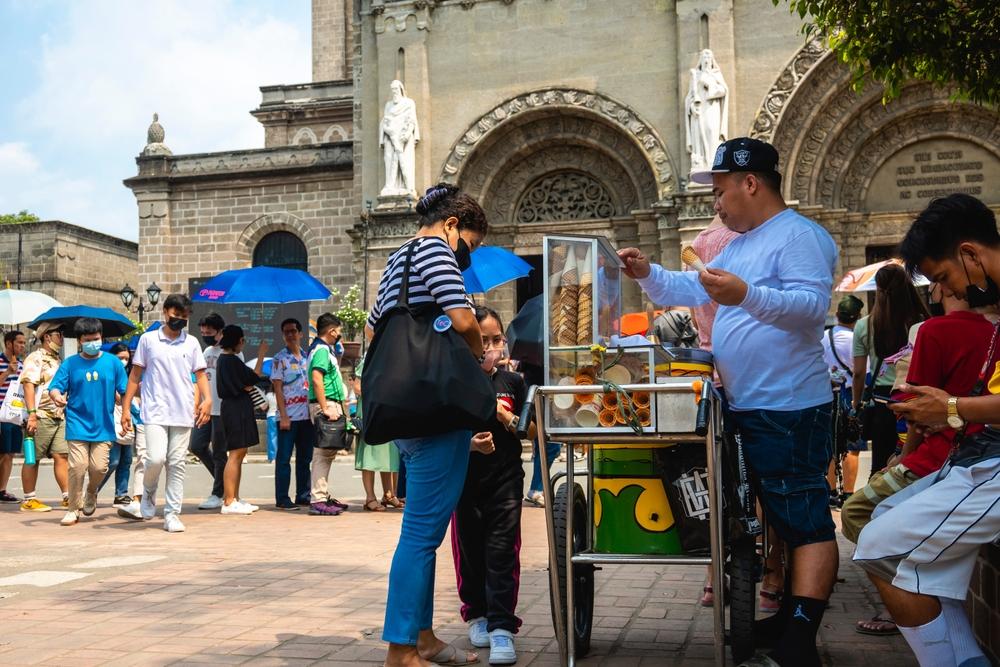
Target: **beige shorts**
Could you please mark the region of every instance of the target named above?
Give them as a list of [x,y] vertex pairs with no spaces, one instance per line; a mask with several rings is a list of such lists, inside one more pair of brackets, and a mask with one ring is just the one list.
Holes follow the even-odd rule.
[[37,459],[52,458],[57,454],[67,456],[69,452],[68,444],[65,439],[65,419],[53,419],[53,418],[39,414],[37,420],[37,428],[34,436]]

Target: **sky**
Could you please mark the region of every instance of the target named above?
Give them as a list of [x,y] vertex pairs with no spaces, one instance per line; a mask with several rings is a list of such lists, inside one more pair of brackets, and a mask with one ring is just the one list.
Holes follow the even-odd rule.
[[0,214],[27,210],[45,220],[54,219],[137,241],[137,211],[134,197],[121,181],[136,174],[135,158],[143,148],[153,112],[157,112],[166,134],[164,143],[176,154],[263,147],[263,128],[248,112],[260,105],[259,86],[310,81],[310,0],[0,0]]

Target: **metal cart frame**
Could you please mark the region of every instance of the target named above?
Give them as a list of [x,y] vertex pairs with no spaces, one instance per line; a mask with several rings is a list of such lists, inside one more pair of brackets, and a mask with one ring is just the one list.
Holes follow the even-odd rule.
[[[574,565],[624,564],[651,565],[710,565],[716,582],[713,607],[714,627],[714,654],[716,665],[726,665],[725,628],[725,603],[723,533],[721,447],[716,447],[716,439],[722,430],[720,399],[709,380],[704,379],[695,430],[687,433],[648,433],[640,435],[603,432],[600,428],[585,433],[559,434],[557,439],[567,446],[566,486],[571,498],[567,505],[566,574],[566,615],[558,613],[560,584],[557,563],[557,548],[554,513],[555,479],[548,474],[542,474],[549,555],[550,588],[556,602],[553,615],[562,664],[572,667],[576,664],[575,630]],[[710,536],[710,557],[701,557],[681,555],[609,554],[593,553],[593,447],[587,455],[587,496],[590,500],[587,549],[575,553],[572,535],[574,478],[578,474],[574,469],[573,446],[577,444],[604,444],[647,447],[654,444],[690,443],[705,440],[708,481]],[[597,394],[605,392],[604,385],[581,385],[577,386],[540,386],[535,389],[534,404],[542,470],[547,472],[549,463],[546,451],[545,414],[546,398],[556,394]],[[621,387],[627,392],[640,391],[648,392],[653,396],[660,393],[692,393],[693,382],[702,378],[692,378],[692,383],[648,384],[632,384]]]

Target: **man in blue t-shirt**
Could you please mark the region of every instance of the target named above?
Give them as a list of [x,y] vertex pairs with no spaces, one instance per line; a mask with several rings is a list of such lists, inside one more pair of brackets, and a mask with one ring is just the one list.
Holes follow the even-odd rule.
[[[123,366],[116,357],[101,351],[103,327],[99,319],[80,318],[73,327],[81,352],[77,355],[67,358],[59,368],[49,386],[49,395],[56,405],[65,408],[66,422],[66,438],[69,450],[69,508],[60,523],[65,526],[77,524],[80,513],[89,517],[96,511],[97,489],[108,470],[110,450],[116,439],[114,413],[116,394],[125,394],[127,379]],[[89,471],[89,480],[85,497],[83,493],[83,482]]]

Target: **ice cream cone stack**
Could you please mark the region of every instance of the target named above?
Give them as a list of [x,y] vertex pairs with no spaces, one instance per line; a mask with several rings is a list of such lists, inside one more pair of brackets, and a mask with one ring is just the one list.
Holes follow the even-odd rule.
[[686,246],[682,249],[681,258],[684,263],[695,271],[703,272],[707,269],[705,265],[691,246]]
[[574,346],[577,342],[576,334],[577,330],[579,287],[579,277],[575,254],[569,253],[560,281],[559,296],[560,316],[558,329],[554,329],[557,345],[562,346]]
[[580,272],[580,285],[578,295],[578,315],[576,331],[576,344],[581,345],[589,345],[593,343],[593,276],[591,270],[592,259],[591,250],[588,249],[583,265],[579,268]]

